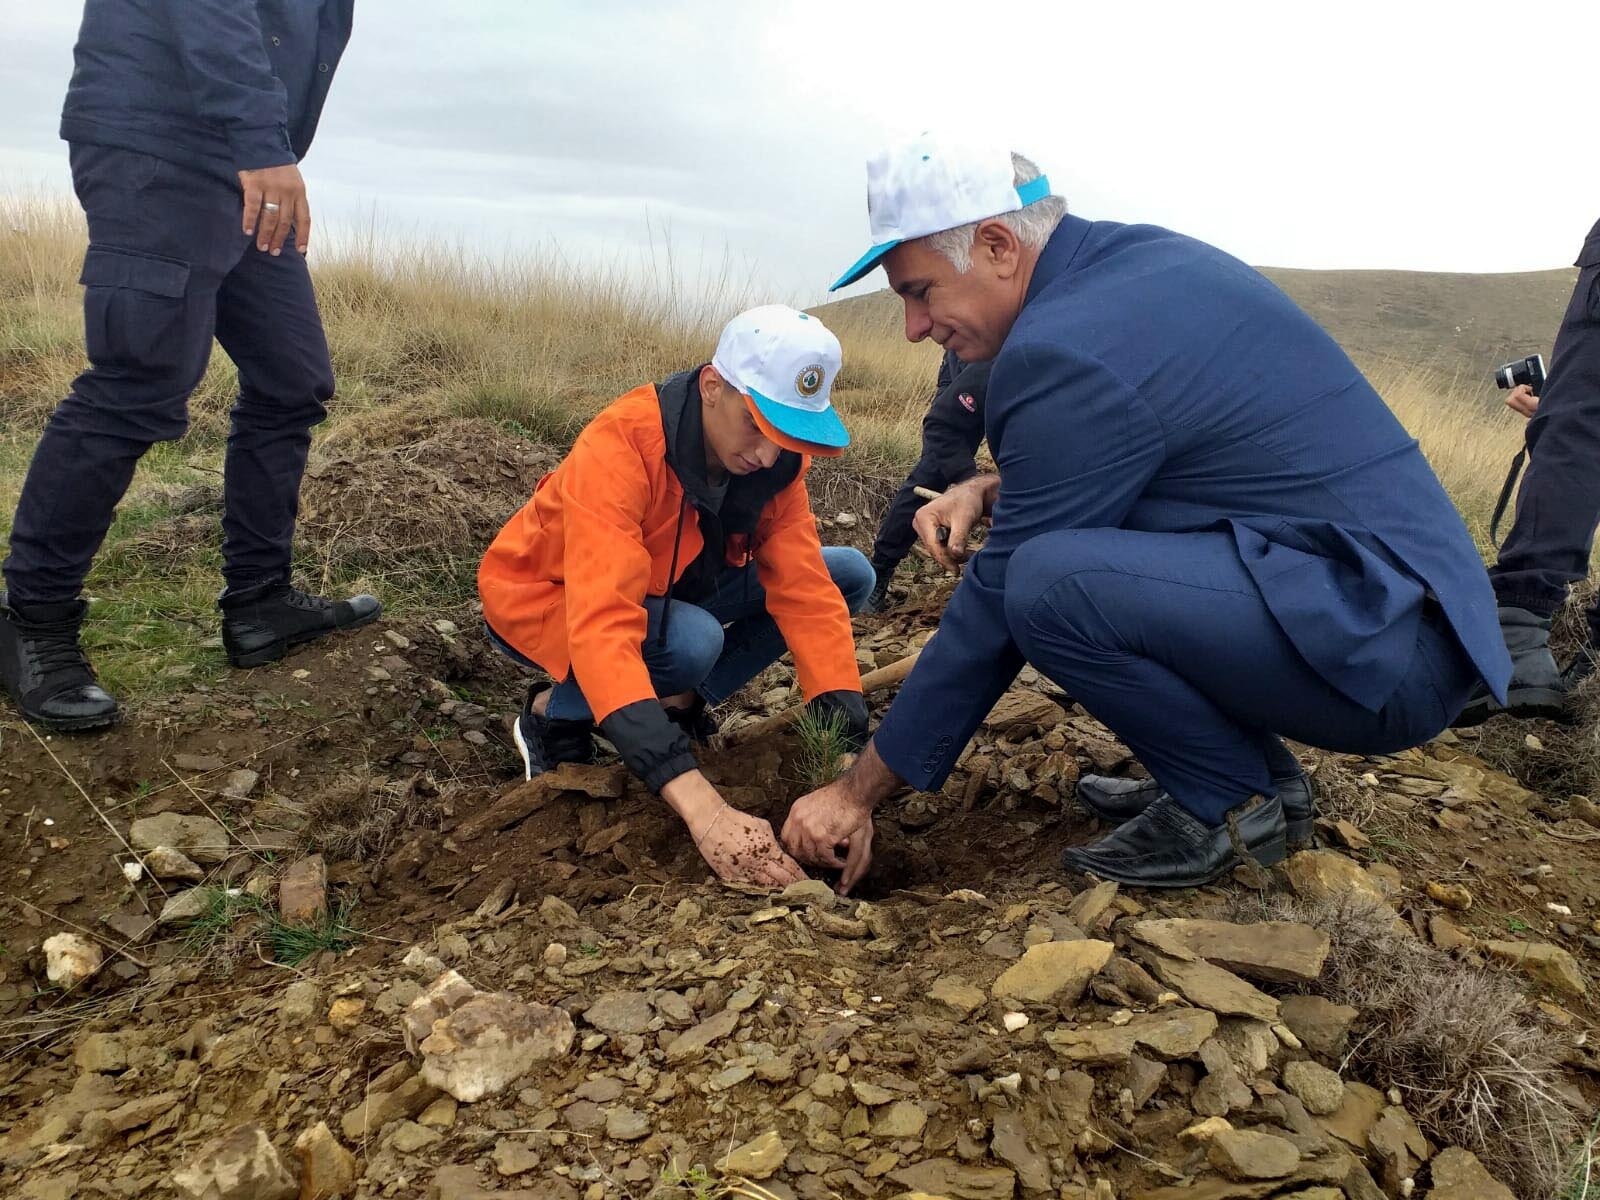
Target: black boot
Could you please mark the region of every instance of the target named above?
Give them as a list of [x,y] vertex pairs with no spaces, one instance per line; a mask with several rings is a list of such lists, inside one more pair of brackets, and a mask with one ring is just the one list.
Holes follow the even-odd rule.
[[79,600],[56,604],[27,606],[26,613],[10,605],[6,594],[0,591],[0,680],[26,720],[63,732],[94,729],[112,724],[119,717],[116,700],[97,684],[94,672],[79,646],[79,632],[88,605]]
[[1593,676],[1597,664],[1600,660],[1600,639],[1596,639],[1580,648],[1577,654],[1561,675],[1561,687],[1569,698]]
[[1282,803],[1277,799],[1260,799],[1231,810],[1229,823],[1212,829],[1184,809],[1170,796],[1162,794],[1141,813],[1095,844],[1063,851],[1064,867],[1123,884],[1155,888],[1197,887],[1222,877],[1244,861],[1234,843],[1234,829],[1250,857],[1264,867],[1283,861],[1287,853],[1287,832]]
[[[1098,819],[1114,825],[1123,823],[1139,815],[1164,793],[1153,779],[1139,780],[1093,775],[1081,778],[1075,791],[1080,804]],[[1315,815],[1315,790],[1310,777],[1304,771],[1272,781],[1285,815],[1289,845],[1293,848],[1311,844],[1313,837]]]
[[530,686],[513,731],[513,738],[524,761],[525,779],[530,780],[564,762],[587,764],[595,760],[594,730],[596,726],[592,720],[552,719],[534,712],[533,704],[538,695],[553,685],[545,683]]
[[899,562],[886,562],[875,559],[872,563],[876,579],[875,585],[866,603],[864,612],[876,614],[883,612],[888,606],[888,589]]
[[382,604],[370,595],[359,595],[337,602],[309,595],[284,583],[236,591],[231,588],[223,592],[218,602],[223,614],[222,635],[228,661],[236,668],[256,667],[278,661],[293,647],[340,630],[356,628],[376,620],[382,613]]
[[1565,714],[1565,685],[1549,647],[1551,619],[1520,608],[1501,606],[1498,611],[1502,633],[1511,656],[1513,670],[1507,693],[1507,704],[1500,705],[1480,680],[1462,711],[1451,724],[1457,728],[1473,727],[1502,712],[1520,718],[1561,719]]

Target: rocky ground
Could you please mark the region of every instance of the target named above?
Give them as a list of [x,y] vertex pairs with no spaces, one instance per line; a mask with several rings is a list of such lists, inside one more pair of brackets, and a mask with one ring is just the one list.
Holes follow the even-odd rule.
[[[105,739],[42,739],[8,725],[0,768],[6,884],[0,903],[0,1193],[40,1200],[83,1196],[560,1198],[726,1197],[1179,1200],[1573,1197],[1596,1092],[1588,980],[1600,942],[1600,822],[1586,798],[1535,793],[1452,734],[1408,754],[1369,761],[1305,751],[1327,810],[1317,849],[1196,893],[1131,892],[1060,873],[1058,850],[1101,832],[1070,800],[1080,772],[1138,773],[1125,747],[1031,671],[1002,700],[941,794],[900,796],[880,815],[880,860],[861,896],[841,900],[822,879],[771,896],[714,884],[665,810],[611,765],[515,784],[504,730],[520,681],[487,653],[466,611],[375,628],[148,710]],[[776,820],[804,787],[791,734],[714,755],[707,768],[737,803]],[[894,614],[857,623],[863,668],[887,666],[927,638],[948,588],[920,573]],[[793,681],[780,665],[731,705],[727,729],[788,705]]]

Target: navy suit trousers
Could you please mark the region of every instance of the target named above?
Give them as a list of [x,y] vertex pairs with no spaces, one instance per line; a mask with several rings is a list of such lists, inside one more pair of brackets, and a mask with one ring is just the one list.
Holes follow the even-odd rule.
[[[1549,378],[1526,434],[1531,457],[1518,494],[1515,520],[1490,573],[1499,602],[1549,616],[1564,603],[1569,585],[1588,577],[1592,544],[1600,514],[1600,240],[1592,239],[1577,284],[1555,344]],[[1600,604],[1598,600],[1588,614],[1593,643],[1600,646]]]
[[1437,609],[1430,604],[1399,686],[1379,711],[1373,713],[1336,690],[1304,661],[1278,625],[1241,560],[1235,540],[1226,532],[1158,533],[1102,528],[1043,533],[1014,550],[1005,577],[1005,611],[1012,638],[1025,657],[1116,734],[1178,803],[1207,824],[1220,825],[1227,811],[1256,794],[1274,795],[1273,781],[1299,769],[1278,735],[1326,749],[1361,754],[1391,753],[1437,736],[1464,704],[1479,675]]
[[278,257],[259,252],[241,230],[240,188],[206,173],[142,153],[77,144],[70,147],[74,186],[88,220],[90,244],[84,264],[86,352],[90,363],[50,418],[33,458],[16,513],[4,572],[13,603],[54,603],[75,599],[141,456],[155,442],[179,439],[188,427],[188,397],[204,375],[215,337],[235,364],[240,379],[225,456],[223,570],[230,587],[287,580],[299,490],[314,425],[322,420],[335,387],[331,362],[307,267],[289,240]]

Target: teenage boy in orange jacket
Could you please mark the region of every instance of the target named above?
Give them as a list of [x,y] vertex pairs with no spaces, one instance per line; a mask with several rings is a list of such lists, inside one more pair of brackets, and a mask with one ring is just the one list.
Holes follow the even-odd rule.
[[867,720],[849,619],[871,593],[875,574],[858,550],[821,546],[803,478],[813,457],[840,455],[849,437],[829,401],[841,359],[838,341],[819,321],[785,306],[771,305],[744,312],[725,327],[711,362],[621,396],[584,429],[570,453],[498,535],[480,564],[479,587],[491,636],[503,653],[559,682],[531,687],[514,732],[529,779],[563,761],[591,761],[596,723],[632,770],[682,817],[708,865],[722,878],[780,887],[805,875],[779,845],[768,822],[729,807],[697,767],[689,741],[703,741],[716,729],[704,710],[726,699],[789,649],[808,705],[826,718],[839,718],[856,744],[865,740]]

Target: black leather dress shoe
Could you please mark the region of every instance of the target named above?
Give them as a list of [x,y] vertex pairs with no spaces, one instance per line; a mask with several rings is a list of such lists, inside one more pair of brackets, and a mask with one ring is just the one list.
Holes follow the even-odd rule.
[[[1098,842],[1088,846],[1068,848],[1062,855],[1067,870],[1089,873],[1098,878],[1132,886],[1156,888],[1197,887],[1228,874],[1245,860],[1237,851],[1228,824],[1213,829],[1182,808],[1169,795],[1161,794],[1141,813]],[[1275,865],[1287,856],[1286,824],[1280,800],[1256,798],[1253,802],[1237,807],[1229,815],[1249,856],[1262,866]]]
[[[1138,780],[1089,774],[1081,778],[1075,791],[1081,805],[1097,818],[1112,824],[1121,824],[1143,813],[1158,797],[1165,795],[1153,779]],[[1311,844],[1314,835],[1315,791],[1311,778],[1304,771],[1273,782],[1284,811],[1290,849]]]
[[26,720],[62,732],[90,730],[110,725],[118,718],[118,702],[98,684],[94,672],[80,648],[79,634],[87,606],[82,600],[53,604],[12,607],[5,592],[0,592],[0,681]]
[[370,595],[358,595],[342,601],[331,601],[306,594],[283,583],[239,592],[229,589],[218,600],[223,613],[222,636],[229,663],[238,669],[265,665],[283,658],[291,648],[341,630],[357,628],[376,620],[382,613],[382,604]]

